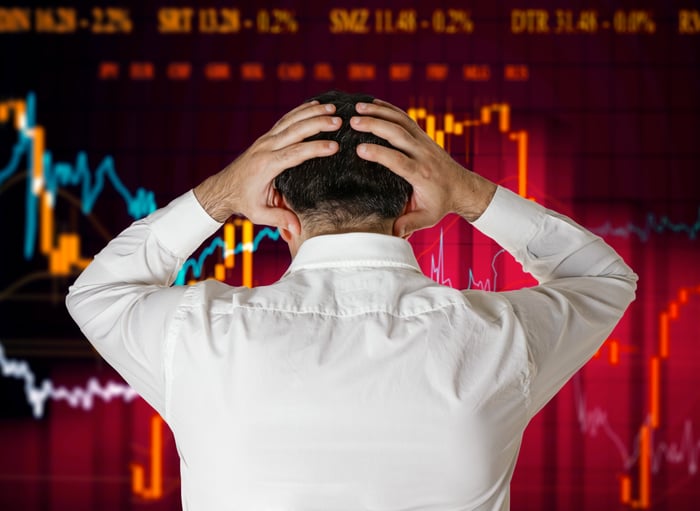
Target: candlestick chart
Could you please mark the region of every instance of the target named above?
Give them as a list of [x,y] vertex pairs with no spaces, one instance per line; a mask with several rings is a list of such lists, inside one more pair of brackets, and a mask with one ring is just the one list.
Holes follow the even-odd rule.
[[[128,3],[107,7],[73,1],[59,8],[20,2],[0,9],[0,223],[2,230],[0,288],[0,510],[176,509],[180,506],[179,455],[169,426],[97,354],[66,313],[64,299],[69,285],[108,241],[135,220],[145,217],[230,163],[287,111],[314,94],[331,89],[369,93],[399,106],[460,164],[527,198],[568,215],[610,243],[640,276],[637,298],[603,346],[527,427],[512,484],[512,510],[692,510],[700,499],[700,370],[697,317],[700,313],[700,94],[700,10],[658,2],[618,5],[595,2],[570,9],[549,1],[528,8],[508,2],[464,5],[386,2],[381,6],[289,1],[257,5],[212,3],[206,6]],[[435,281],[456,288],[499,293],[537,284],[501,247],[453,214],[433,227],[414,233],[409,240],[423,272]],[[184,286],[209,278],[248,288],[270,284],[282,276],[292,259],[278,231],[234,215],[185,261],[173,285]]]

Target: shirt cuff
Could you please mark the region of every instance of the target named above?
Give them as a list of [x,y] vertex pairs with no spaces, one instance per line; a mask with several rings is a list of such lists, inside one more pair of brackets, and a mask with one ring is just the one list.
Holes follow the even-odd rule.
[[480,231],[488,236],[509,252],[513,253],[525,247],[535,234],[546,214],[545,208],[533,201],[526,199],[504,187],[499,186],[489,205],[479,218],[471,224]]
[[178,257],[187,258],[210,236],[220,228],[223,224],[216,221],[204,210],[194,194],[193,189],[189,191],[170,202],[169,204],[150,215],[147,220],[153,232],[162,245]]

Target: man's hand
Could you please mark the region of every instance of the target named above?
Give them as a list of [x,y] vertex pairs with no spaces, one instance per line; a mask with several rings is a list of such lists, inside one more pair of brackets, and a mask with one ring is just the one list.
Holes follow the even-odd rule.
[[457,213],[469,221],[475,221],[489,204],[497,188],[494,183],[464,168],[436,143],[402,110],[384,101],[376,100],[372,103],[358,103],[355,110],[362,115],[351,118],[351,127],[357,131],[370,132],[386,140],[398,150],[372,144],[359,144],[356,151],[361,158],[379,163],[405,179],[413,186],[413,193],[405,212],[394,224],[394,235],[405,237],[417,230],[435,225],[448,213]]
[[318,133],[337,130],[341,124],[341,118],[332,116],[336,107],[331,104],[322,104],[314,101],[303,104],[289,112],[274,125],[269,132],[259,138],[240,156],[221,171],[205,180],[194,189],[194,194],[207,213],[221,223],[234,213],[245,215],[252,223],[285,228],[297,233],[301,230],[298,217],[286,207],[280,207],[282,199],[273,186],[273,179],[283,171],[312,158],[333,155],[338,149],[338,144],[334,141],[323,140],[304,142],[304,139]]

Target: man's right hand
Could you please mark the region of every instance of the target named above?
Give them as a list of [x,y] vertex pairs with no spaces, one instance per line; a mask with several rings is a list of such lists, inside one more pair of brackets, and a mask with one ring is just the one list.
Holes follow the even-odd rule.
[[357,103],[356,110],[361,115],[351,118],[351,127],[357,131],[370,132],[388,141],[395,149],[372,144],[359,144],[356,151],[361,158],[379,163],[405,179],[413,186],[413,194],[403,215],[398,218],[394,225],[394,235],[406,237],[415,231],[435,225],[448,213],[457,213],[469,221],[475,221],[488,206],[497,188],[496,184],[464,168],[436,143],[401,109],[377,98],[373,103]]
[[202,206],[213,219],[222,222],[234,213],[242,214],[254,223],[282,228],[299,233],[300,225],[297,216],[288,208],[280,207],[281,198],[273,185],[274,178],[282,172],[312,158],[330,156],[339,150],[337,142],[325,140],[304,141],[308,137],[318,133],[334,131],[341,127],[341,118],[333,115],[336,107],[332,104],[319,104],[316,100],[301,105],[286,114],[264,135],[259,138],[241,155],[219,172],[211,176],[194,188],[194,194]]

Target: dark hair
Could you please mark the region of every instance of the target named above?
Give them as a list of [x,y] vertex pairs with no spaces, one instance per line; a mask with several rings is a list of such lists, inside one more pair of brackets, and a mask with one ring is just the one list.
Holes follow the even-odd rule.
[[274,179],[274,185],[296,213],[312,224],[318,223],[336,228],[363,223],[370,223],[399,217],[412,193],[412,186],[404,179],[380,164],[362,159],[356,154],[356,146],[361,143],[370,143],[392,147],[387,141],[373,134],[356,131],[350,127],[350,118],[356,114],[355,104],[359,102],[372,102],[374,97],[364,94],[352,94],[333,90],[321,94],[308,101],[317,100],[321,103],[333,103],[336,107],[336,116],[342,118],[342,126],[337,131],[320,133],[305,140],[336,140],[339,145],[339,151],[331,156],[311,159],[284,171]]

